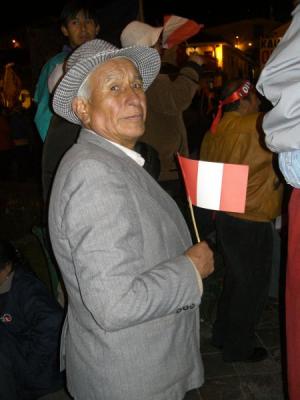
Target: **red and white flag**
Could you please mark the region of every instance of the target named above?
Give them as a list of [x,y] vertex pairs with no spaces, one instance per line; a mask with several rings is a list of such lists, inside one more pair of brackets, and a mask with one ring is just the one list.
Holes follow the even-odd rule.
[[185,183],[187,193],[193,205],[204,208],[231,212],[244,213],[245,209],[246,198],[249,166],[244,165],[219,163],[193,160],[177,155]]
[[164,17],[164,25],[162,39],[162,44],[163,48],[168,49],[172,48],[176,45],[181,43],[193,36],[197,34],[204,26],[203,24],[199,24],[192,20],[178,16],[173,15],[169,15]]

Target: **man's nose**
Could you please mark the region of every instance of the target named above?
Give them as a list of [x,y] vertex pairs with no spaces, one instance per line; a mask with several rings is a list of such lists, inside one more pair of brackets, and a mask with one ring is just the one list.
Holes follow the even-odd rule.
[[132,101],[135,102],[139,103],[140,101],[140,97],[137,91],[137,89],[130,86],[128,86],[127,90],[126,90],[128,98]]
[[81,21],[80,24],[80,30],[84,32],[87,30],[87,21]]

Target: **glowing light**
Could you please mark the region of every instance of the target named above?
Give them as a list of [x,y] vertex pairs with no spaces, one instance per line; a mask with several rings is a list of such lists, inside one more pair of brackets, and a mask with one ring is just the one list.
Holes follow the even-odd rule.
[[215,56],[217,60],[218,66],[218,67],[222,68],[223,66],[223,46],[221,43],[220,45],[216,45],[215,48]]
[[12,39],[11,41],[13,49],[14,48],[20,48],[21,46],[19,41],[15,39]]

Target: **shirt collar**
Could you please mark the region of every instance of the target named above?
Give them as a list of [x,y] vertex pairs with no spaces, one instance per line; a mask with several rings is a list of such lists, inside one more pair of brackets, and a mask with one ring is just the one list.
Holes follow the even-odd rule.
[[145,159],[137,152],[119,144],[106,139],[108,141],[112,144],[119,148],[121,150],[132,159],[139,165],[142,167],[143,167],[145,163]]
[[[119,144],[115,142],[109,140],[102,136],[102,138],[109,142],[116,147],[117,147],[121,150],[139,165],[142,167],[143,167],[145,163],[145,159],[137,152]],[[88,129],[86,129],[90,132],[94,134],[97,134],[93,131]]]

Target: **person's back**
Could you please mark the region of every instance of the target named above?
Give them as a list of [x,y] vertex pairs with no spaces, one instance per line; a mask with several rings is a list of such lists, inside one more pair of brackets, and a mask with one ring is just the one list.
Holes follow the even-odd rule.
[[[200,155],[200,160],[207,161],[249,165],[249,172],[245,213],[240,213],[217,212],[215,216],[216,230],[216,246],[222,255],[226,272],[224,278],[221,297],[219,301],[217,314],[213,329],[212,345],[222,349],[224,362],[244,361],[257,362],[269,356],[265,348],[255,346],[255,327],[261,316],[268,292],[272,263],[272,256],[274,236],[273,220],[281,213],[282,186],[273,168],[273,156],[264,146],[257,127],[262,114],[258,112],[259,106],[258,98],[249,81],[241,80],[227,82],[223,88],[218,112],[209,131],[205,135],[201,146]],[[223,107],[224,114],[221,119]]]
[[[204,161],[209,161],[249,165],[249,172],[246,205],[245,214],[231,213],[237,218],[261,221],[269,221],[277,217],[280,212],[282,195],[282,187],[279,189],[279,179],[273,167],[273,154],[264,146],[263,141],[262,132],[260,128],[263,115],[258,111],[259,103],[255,93],[249,95],[253,99],[244,104],[249,108],[243,113],[235,107],[229,105],[223,116],[217,126],[215,132],[209,130],[205,135],[201,146],[200,155],[200,159]],[[234,84],[242,84],[242,81],[234,81]]]
[[279,185],[279,181],[272,164],[273,154],[262,147],[258,139],[258,135],[255,131],[255,126],[258,116],[254,114],[244,117],[240,117],[234,112],[228,112],[223,118],[220,124],[217,134],[215,136],[209,131],[205,136],[201,148],[200,155],[200,159],[204,161],[209,161],[249,165],[249,172],[246,205],[246,209],[244,214],[231,213],[236,217],[244,219],[255,220],[271,220],[277,216],[280,211],[282,190],[277,190]]
[[[146,122],[145,134],[143,136],[143,140],[151,145],[159,151],[161,162],[161,171],[159,179],[160,182],[178,180],[178,174],[177,166],[175,162],[175,156],[178,151],[181,155],[189,156],[186,130],[182,113],[190,104],[195,91],[195,83],[182,76],[178,77],[175,81],[171,81],[167,74],[160,74],[148,90],[147,95],[148,112]],[[187,68],[181,70],[182,75],[186,72],[188,76],[194,74],[193,79],[197,80],[197,73],[191,71]]]

